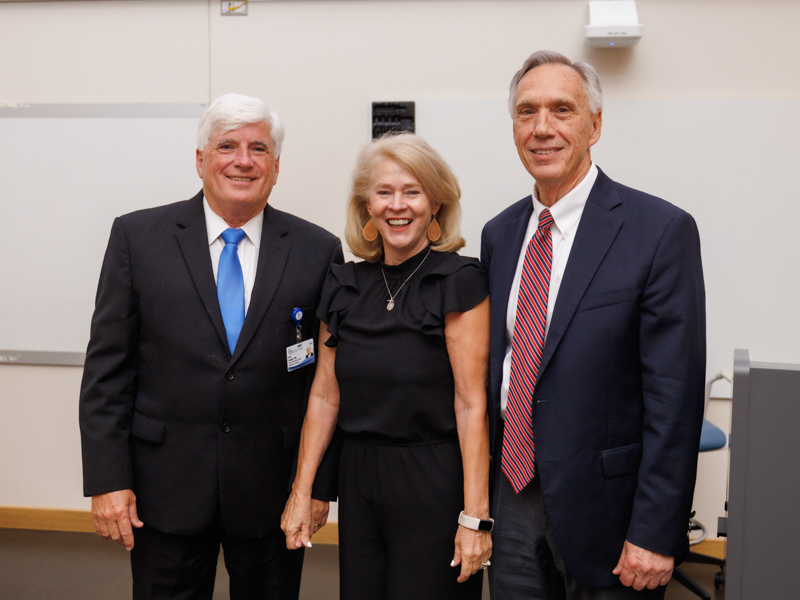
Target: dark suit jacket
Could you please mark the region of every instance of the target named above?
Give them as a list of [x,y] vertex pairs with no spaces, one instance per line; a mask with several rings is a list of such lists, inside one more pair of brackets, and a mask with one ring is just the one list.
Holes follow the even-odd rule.
[[[692,216],[667,202],[615,183],[600,171],[585,206],[558,295],[543,354],[533,400],[533,429],[537,468],[552,529],[570,574],[585,587],[608,587],[619,583],[613,573],[625,540],[658,553],[680,557],[688,551],[687,528],[693,493],[704,398],[705,356],[705,305],[699,238]],[[485,226],[482,237],[481,259],[490,276],[491,320],[490,382],[490,421],[494,448],[499,433],[502,366],[506,348],[506,312],[512,281],[533,207],[530,196],[509,207]],[[497,467],[494,476],[504,476]]]
[[[329,265],[343,260],[339,239],[319,227],[268,206],[265,210],[256,278],[246,318],[233,357],[229,352],[210,259],[201,192],[191,200],[124,215],[114,222],[100,278],[81,392],[80,406],[85,496],[132,488],[137,496],[139,516],[145,523],[167,533],[194,534],[208,525],[219,506],[227,533],[236,536],[261,536],[276,530],[286,500],[291,466],[299,439],[313,367],[287,372],[286,347],[297,342],[291,312],[296,307],[304,308],[303,339],[318,335],[316,307]],[[321,469],[314,497],[335,500],[335,473]]]

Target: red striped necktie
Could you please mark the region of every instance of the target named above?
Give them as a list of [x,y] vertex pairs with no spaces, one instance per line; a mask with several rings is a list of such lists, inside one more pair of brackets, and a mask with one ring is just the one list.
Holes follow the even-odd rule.
[[502,455],[502,470],[518,494],[535,476],[534,445],[532,427],[532,401],[545,341],[545,334],[552,256],[552,235],[550,230],[553,220],[549,210],[545,208],[540,214],[537,230],[532,237],[526,251],[521,274],[512,346],[509,392],[506,411]]

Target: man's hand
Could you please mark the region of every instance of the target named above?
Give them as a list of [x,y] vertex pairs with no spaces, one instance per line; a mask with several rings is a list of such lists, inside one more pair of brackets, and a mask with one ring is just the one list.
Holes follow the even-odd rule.
[[656,553],[634,545],[626,540],[618,563],[613,571],[613,575],[618,575],[622,584],[640,591],[645,588],[654,589],[660,585],[666,585],[671,577],[674,566],[674,557]]
[[329,502],[320,500],[312,499],[311,502],[313,534],[315,533],[325,525],[327,521],[329,510]]
[[92,512],[94,527],[98,534],[105,539],[112,539],[130,551],[134,546],[134,539],[132,527],[140,528],[145,524],[138,519],[136,504],[136,497],[132,490],[126,489],[118,491],[92,496]]

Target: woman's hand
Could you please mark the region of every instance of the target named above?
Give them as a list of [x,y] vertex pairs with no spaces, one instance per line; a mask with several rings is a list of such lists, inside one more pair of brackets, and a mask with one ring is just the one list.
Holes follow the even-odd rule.
[[461,565],[461,572],[457,580],[460,584],[468,580],[469,576],[481,569],[481,564],[488,562],[492,552],[491,532],[476,531],[459,525],[455,541],[454,557],[451,566]]
[[329,502],[311,499],[311,495],[317,469],[335,430],[338,415],[339,401],[339,390],[334,371],[335,359],[335,349],[324,345],[330,337],[326,324],[320,323],[318,364],[308,401],[308,405],[301,432],[299,447],[297,472],[291,493],[281,518],[281,528],[286,536],[287,548],[291,550],[303,547],[311,547],[310,537],[327,522]]
[[[455,388],[454,408],[464,473],[464,513],[484,520],[489,518],[489,437],[486,392],[487,368],[489,353],[489,298],[465,313],[448,313],[445,317],[445,338],[454,378]],[[464,582],[490,559],[492,544],[490,532],[482,532],[459,526],[455,540],[455,550],[452,566],[462,565],[458,582]]]
[[312,502],[310,497],[299,494],[293,491],[288,500],[281,518],[281,528],[286,536],[286,544],[288,549],[292,550],[304,547],[311,547],[310,537],[315,530],[312,511]]
[[314,534],[325,525],[327,521],[329,510],[329,502],[313,499],[311,501],[312,514],[313,532]]

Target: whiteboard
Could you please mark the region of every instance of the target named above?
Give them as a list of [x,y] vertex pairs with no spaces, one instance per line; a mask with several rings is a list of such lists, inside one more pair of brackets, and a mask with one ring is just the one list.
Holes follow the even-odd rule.
[[[41,358],[43,353],[85,353],[99,274],[113,219],[127,212],[186,199],[188,190],[199,191],[202,185],[194,166],[197,122],[204,108],[201,104],[180,105],[43,105],[0,110],[0,234],[0,348],[29,351],[28,357]],[[25,362],[25,353],[1,351],[0,362]],[[53,364],[70,364],[63,360],[54,360]]]
[[[698,224],[701,238],[707,297],[708,373],[731,368],[734,348],[746,348],[766,362],[800,363],[800,192],[797,174],[800,163],[800,98],[612,98],[605,101],[602,137],[591,153],[595,162],[613,180],[661,197],[692,213]],[[416,101],[417,132],[439,150],[458,175],[462,185],[463,229],[468,243],[463,253],[478,257],[480,249],[480,231],[487,220],[532,191],[532,180],[516,155],[506,98],[433,98]]]

